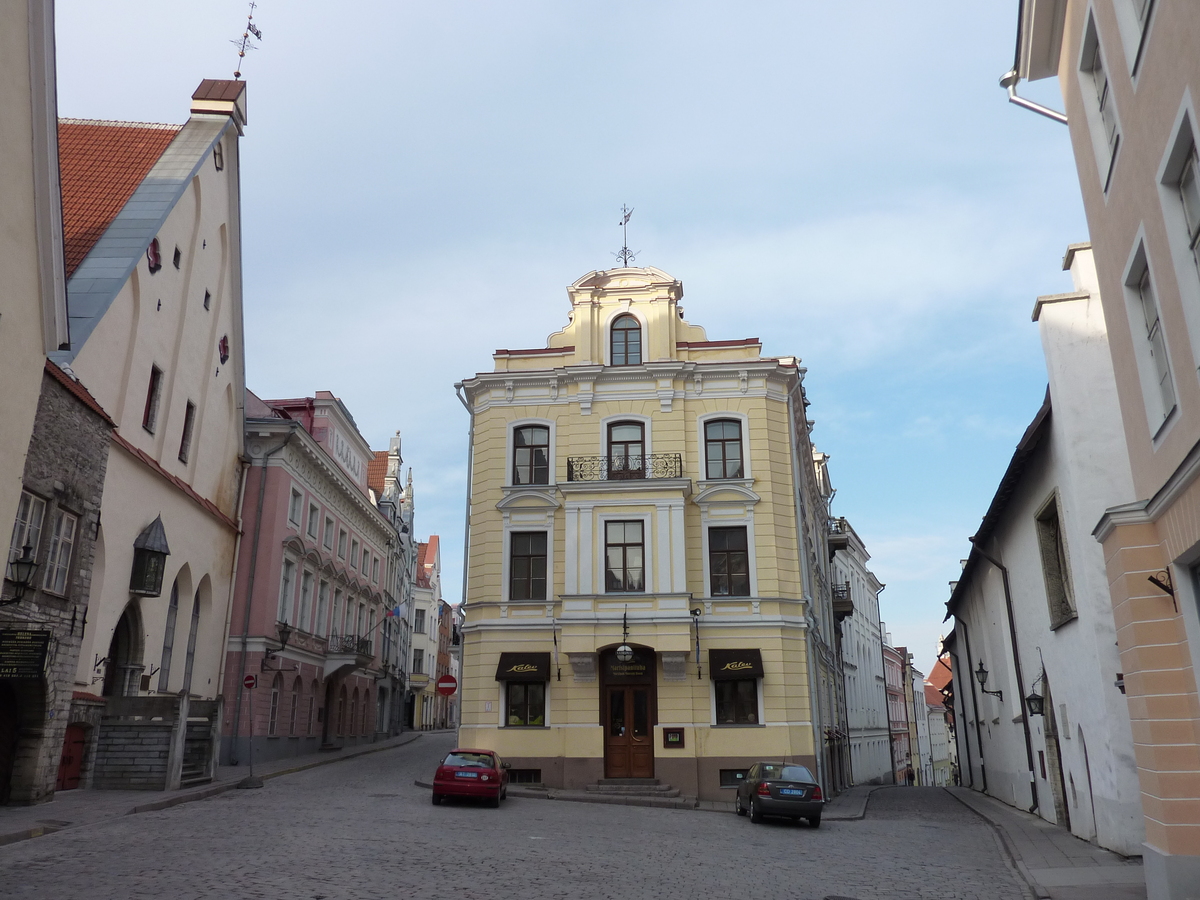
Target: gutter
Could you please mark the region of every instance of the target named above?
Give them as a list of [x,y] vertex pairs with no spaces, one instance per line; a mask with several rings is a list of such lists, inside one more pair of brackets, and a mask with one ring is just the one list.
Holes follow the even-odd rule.
[[1068,117],[1064,114],[1017,95],[1016,86],[1020,79],[1020,68],[1021,40],[1023,32],[1024,18],[1024,2],[1018,2],[1017,36],[1014,57],[1013,67],[1000,78],[1000,86],[1008,91],[1009,102],[1050,119],[1064,125],[1068,124]]
[[1031,814],[1039,808],[1031,735],[1027,716],[1024,706],[1025,688],[1019,654],[1011,593],[1007,568],[989,554],[976,542],[976,538],[972,537],[971,542],[982,558],[1000,570],[1002,576],[1013,661],[1018,689],[1017,701],[1020,712],[1027,754],[1027,762],[1030,779],[1031,805],[1028,810]]
[[242,631],[238,689],[230,748],[230,765],[237,765],[237,741],[240,734],[240,713],[245,690],[244,683],[248,651],[248,642],[253,595],[257,566],[265,493],[266,475],[269,458],[282,450],[288,445],[295,434],[299,423],[290,422],[288,435],[280,444],[263,454],[261,465],[259,493],[257,503],[255,524],[248,575],[248,583],[245,598],[245,612]]

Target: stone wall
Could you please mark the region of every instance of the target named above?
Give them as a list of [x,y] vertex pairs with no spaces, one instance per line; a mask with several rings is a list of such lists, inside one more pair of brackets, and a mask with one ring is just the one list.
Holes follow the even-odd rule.
[[[0,772],[0,788],[7,779],[10,803],[37,803],[52,799],[66,727],[69,721],[77,661],[90,591],[100,507],[108,458],[110,422],[50,372],[44,372],[39,405],[24,467],[24,489],[44,500],[47,505],[36,559],[41,563],[33,583],[19,603],[0,607],[0,627],[50,631],[52,635],[45,679],[8,682],[16,693],[22,722],[12,774]],[[60,508],[79,517],[65,594],[54,594],[41,588],[53,522]],[[0,534],[11,536],[11,523],[0,523]],[[4,597],[12,596],[13,584],[3,583]]]
[[98,737],[92,786],[98,789],[128,789],[163,790],[166,786],[168,768],[174,725],[174,721],[118,721],[104,720]]

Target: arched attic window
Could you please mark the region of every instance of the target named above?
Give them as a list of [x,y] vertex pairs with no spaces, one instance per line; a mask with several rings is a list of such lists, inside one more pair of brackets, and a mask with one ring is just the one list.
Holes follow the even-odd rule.
[[641,325],[633,315],[623,314],[614,321],[611,328],[611,344],[610,365],[640,365],[642,361]]

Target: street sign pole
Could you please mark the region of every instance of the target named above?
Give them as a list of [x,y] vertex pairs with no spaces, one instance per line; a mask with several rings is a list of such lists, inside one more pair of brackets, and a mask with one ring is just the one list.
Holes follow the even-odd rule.
[[257,682],[257,676],[253,674],[247,674],[243,680],[243,686],[247,691],[248,696],[247,700],[249,717],[249,726],[248,730],[249,750],[248,754],[249,766],[249,775],[237,783],[237,788],[244,789],[262,788],[264,784],[263,780],[254,775],[253,756],[253,699]]

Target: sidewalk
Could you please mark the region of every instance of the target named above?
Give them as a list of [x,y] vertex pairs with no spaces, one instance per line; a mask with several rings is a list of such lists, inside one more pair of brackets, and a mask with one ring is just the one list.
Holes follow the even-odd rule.
[[[213,783],[169,792],[155,791],[77,790],[58,792],[51,802],[30,806],[0,806],[0,846],[78,826],[92,824],[116,817],[165,809],[180,804],[204,799],[234,788],[239,781],[250,773],[247,766],[220,766]],[[408,731],[394,738],[332,752],[322,752],[257,764],[254,773],[265,780],[315,767],[407,745],[428,732]]]
[[1139,858],[1126,858],[1075,837],[1068,830],[968,788],[948,786],[947,791],[996,827],[1021,874],[1029,884],[1036,897],[1054,900],[1143,900],[1147,896],[1142,865]]

